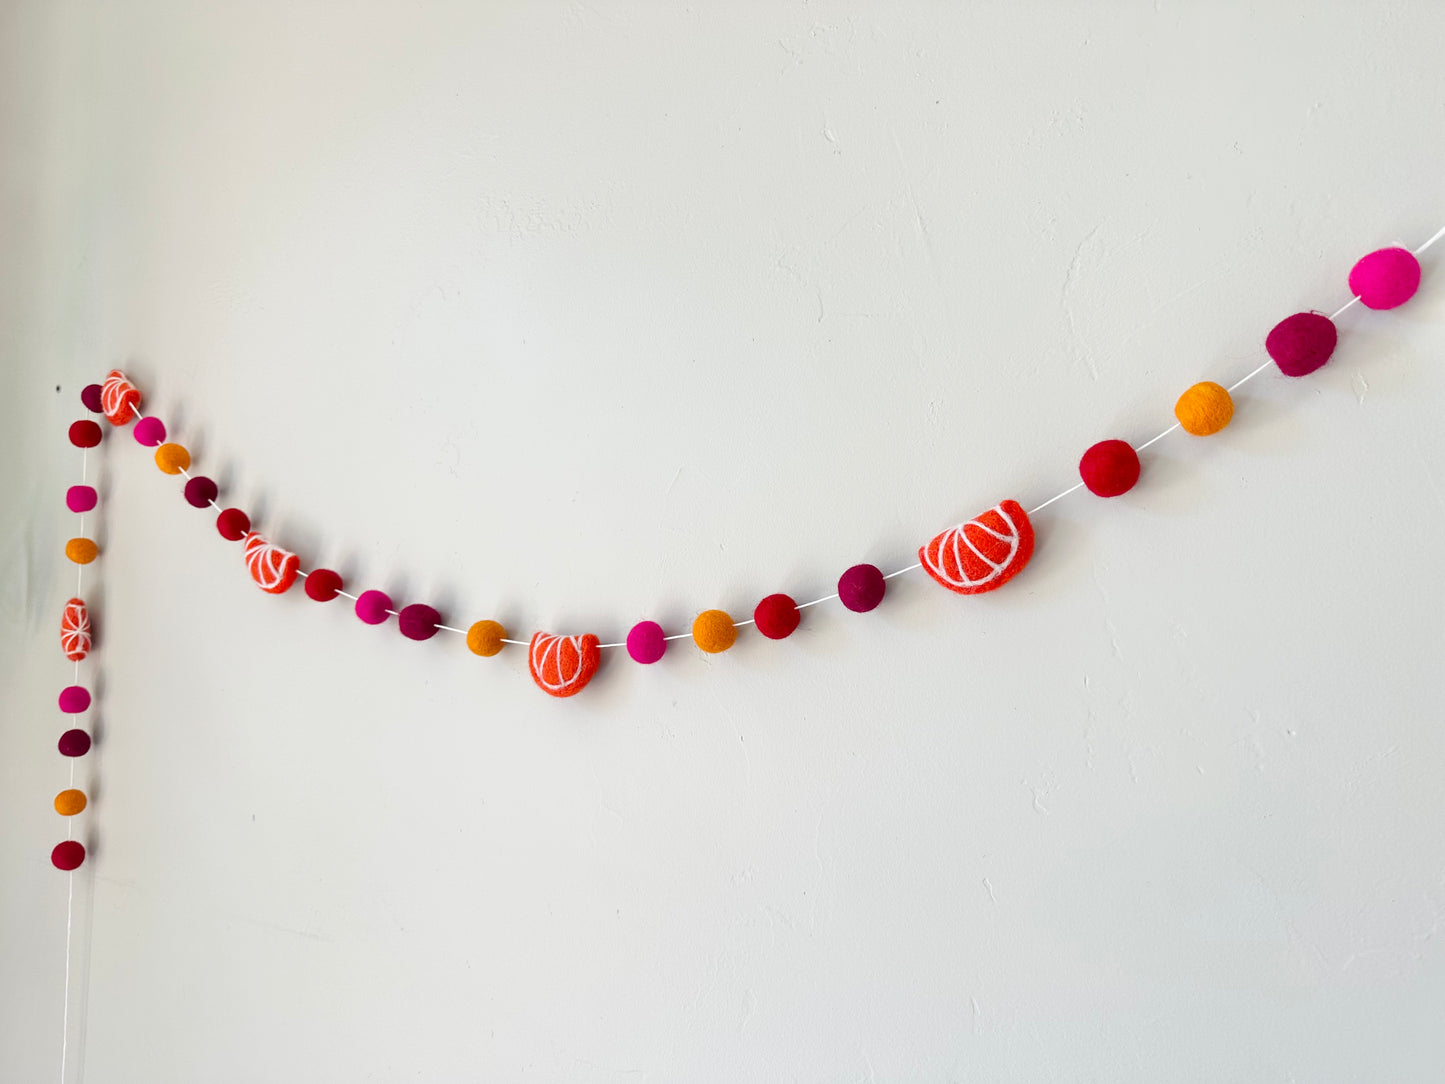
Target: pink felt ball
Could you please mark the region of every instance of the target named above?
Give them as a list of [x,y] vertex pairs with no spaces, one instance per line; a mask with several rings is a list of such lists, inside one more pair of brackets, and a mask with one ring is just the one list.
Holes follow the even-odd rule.
[[56,845],[52,851],[51,858],[52,864],[61,871],[72,871],[80,867],[86,856],[85,848],[79,841],[69,840]]
[[73,446],[84,449],[95,448],[102,440],[102,431],[97,423],[88,419],[82,419],[71,424],[68,431],[68,437]]
[[91,384],[84,387],[80,394],[81,400],[86,409],[94,413],[103,413],[103,390],[101,384]]
[[782,639],[792,634],[799,626],[801,615],[796,603],[788,594],[776,593],[762,599],[754,610],[754,620],[757,628],[765,636],[771,639]]
[[159,418],[149,416],[139,420],[134,427],[133,434],[138,443],[148,447],[157,447],[166,441],[166,428]]
[[1306,375],[1322,367],[1329,359],[1337,343],[1337,329],[1331,320],[1322,314],[1310,312],[1294,314],[1277,324],[1266,337],[1266,351],[1285,375],[1295,377]]
[[398,615],[398,625],[400,633],[410,639],[419,641],[430,639],[438,631],[437,627],[441,622],[441,615],[435,608],[424,604],[412,604],[403,608]]
[[250,523],[249,516],[242,510],[235,508],[227,508],[218,514],[216,525],[218,531],[222,537],[230,541],[240,541],[250,532]]
[[854,612],[869,612],[880,604],[886,592],[886,581],[880,569],[873,565],[864,563],[853,566],[846,570],[838,581],[838,593],[841,601],[846,608]]
[[667,644],[664,632],[660,625],[650,620],[644,620],[636,624],[629,632],[626,639],[626,648],[630,657],[639,664],[650,664],[658,662],[665,654]]
[[186,501],[194,507],[199,508],[206,508],[213,502],[218,494],[218,485],[209,477],[197,475],[190,478],[186,483],[183,491]]
[[1137,453],[1127,442],[1120,440],[1104,440],[1090,447],[1080,460],[1079,471],[1085,486],[1095,495],[1103,497],[1114,497],[1129,491],[1136,483],[1140,475],[1140,463]]
[[76,485],[68,488],[66,495],[66,505],[69,510],[76,513],[82,513],[87,512],[95,508],[97,503],[97,494],[94,488],[87,485]]
[[308,597],[317,602],[326,602],[335,599],[344,583],[339,574],[329,569],[321,568],[313,571],[306,576],[304,590]]
[[354,608],[357,617],[366,624],[375,625],[385,622],[392,608],[392,602],[388,595],[378,590],[367,590],[358,597]]
[[62,734],[58,742],[58,750],[61,755],[68,757],[77,757],[85,755],[91,747],[91,737],[87,732],[81,729],[69,729]]
[[75,714],[84,712],[89,708],[91,701],[91,695],[85,687],[77,685],[72,685],[62,690],[58,699],[59,707],[62,712],[69,714]]
[[1360,259],[1350,272],[1348,281],[1351,292],[1358,296],[1366,307],[1376,310],[1392,309],[1408,301],[1417,291],[1421,277],[1421,269],[1418,259],[1410,251],[1400,247],[1388,247],[1370,253]]

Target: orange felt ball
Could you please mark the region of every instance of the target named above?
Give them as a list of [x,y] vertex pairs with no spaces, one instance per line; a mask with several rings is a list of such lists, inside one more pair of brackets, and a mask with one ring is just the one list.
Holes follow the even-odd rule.
[[166,474],[174,475],[179,474],[188,469],[191,461],[189,452],[184,446],[173,443],[164,443],[155,451],[155,461],[159,469]]
[[74,563],[82,565],[91,563],[98,556],[98,548],[95,542],[87,538],[70,538],[65,547],[65,555]]
[[692,625],[692,636],[700,649],[709,653],[720,653],[732,647],[737,637],[737,630],[730,615],[724,611],[713,609],[699,614]]
[[57,813],[63,816],[73,816],[83,811],[87,805],[87,798],[83,791],[76,789],[67,789],[58,793],[54,800],[54,807]]
[[1205,381],[1190,387],[1178,400],[1175,407],[1175,416],[1182,428],[1191,435],[1206,436],[1219,432],[1230,423],[1234,409],[1231,396],[1227,389],[1216,383]]
[[502,625],[492,620],[482,620],[471,625],[466,634],[467,647],[476,655],[489,658],[499,653],[503,646],[502,640],[506,633]]

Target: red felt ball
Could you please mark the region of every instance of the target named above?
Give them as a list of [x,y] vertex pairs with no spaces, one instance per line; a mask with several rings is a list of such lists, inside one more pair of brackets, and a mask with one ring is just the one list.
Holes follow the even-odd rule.
[[1127,442],[1120,440],[1105,440],[1091,446],[1080,460],[1079,471],[1085,485],[1095,495],[1103,497],[1114,497],[1129,491],[1136,483],[1140,475],[1140,463],[1137,453]]
[[197,475],[190,478],[184,486],[184,496],[187,502],[194,507],[201,508],[208,507],[215,499],[218,494],[218,485],[209,477]]
[[94,413],[103,413],[103,390],[101,384],[91,384],[84,387],[80,394],[81,400],[86,409]]
[[424,604],[412,604],[403,608],[398,615],[398,627],[402,634],[408,638],[419,641],[429,639],[437,633],[437,627],[441,621],[441,614],[434,608]]
[[52,851],[51,860],[55,868],[64,871],[72,871],[80,867],[86,856],[85,848],[79,841],[69,840],[55,846]]
[[85,755],[91,747],[91,737],[87,732],[81,729],[69,729],[62,734],[58,742],[58,749],[61,755],[68,757],[77,757]]
[[343,585],[343,579],[333,570],[322,568],[313,571],[306,576],[304,589],[309,598],[318,602],[326,602],[335,599]]
[[242,510],[235,508],[228,508],[219,513],[216,524],[217,529],[222,537],[230,541],[240,541],[250,532],[250,521],[248,515]]
[[796,602],[785,593],[776,593],[762,599],[753,612],[756,626],[763,635],[771,639],[782,639],[792,634],[799,625],[801,616]]
[[854,612],[869,612],[881,603],[886,591],[886,581],[880,569],[873,565],[864,563],[850,567],[838,580],[839,597],[845,607]]
[[1322,367],[1329,359],[1337,343],[1338,334],[1335,325],[1327,316],[1312,312],[1295,314],[1278,323],[1266,337],[1266,351],[1285,375],[1295,377],[1306,375]]
[[102,438],[102,431],[97,423],[88,419],[83,419],[72,422],[68,432],[69,439],[74,447],[86,449],[98,446]]

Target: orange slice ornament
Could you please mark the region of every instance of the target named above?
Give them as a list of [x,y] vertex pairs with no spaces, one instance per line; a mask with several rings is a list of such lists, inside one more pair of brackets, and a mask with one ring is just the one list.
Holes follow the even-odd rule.
[[919,558],[925,571],[941,585],[957,593],[968,595],[984,593],[1001,587],[1023,569],[1032,556],[1035,540],[1033,528],[1024,509],[1014,500],[1006,500],[971,520],[940,533],[919,550]]
[[74,662],[82,661],[89,653],[92,643],[92,629],[85,602],[79,598],[72,598],[66,603],[62,616],[60,631],[61,646],[67,660]]
[[102,385],[101,397],[103,413],[112,424],[123,425],[129,422],[134,416],[136,407],[140,404],[141,396],[137,387],[118,369],[113,369],[107,374]]
[[596,672],[600,662],[599,638],[591,634],[568,636],[537,632],[532,638],[529,647],[529,668],[534,681],[543,691],[555,697],[570,697],[586,686]]
[[295,583],[299,569],[299,556],[265,540],[259,533],[249,532],[245,537],[244,557],[247,568],[254,582],[264,591],[274,594],[284,593]]

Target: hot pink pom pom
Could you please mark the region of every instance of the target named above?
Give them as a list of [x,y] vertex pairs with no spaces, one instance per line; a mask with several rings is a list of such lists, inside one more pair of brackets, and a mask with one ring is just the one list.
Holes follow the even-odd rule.
[[139,420],[134,427],[133,434],[136,440],[141,444],[148,447],[157,447],[166,440],[166,429],[160,419],[153,416],[148,416]]
[[87,512],[95,508],[97,503],[97,494],[94,488],[87,485],[70,486],[66,495],[66,505],[69,510],[76,513],[82,513]]
[[645,620],[636,624],[629,632],[626,638],[626,648],[630,657],[639,664],[654,664],[664,656],[666,649],[666,641],[664,632],[660,625],[650,620]]
[[91,695],[85,687],[77,685],[73,685],[63,689],[59,695],[58,701],[60,710],[65,713],[72,714],[82,713],[88,709],[91,703]]
[[1387,247],[1368,254],[1356,263],[1349,276],[1349,288],[1366,307],[1377,310],[1392,309],[1408,301],[1417,291],[1421,277],[1420,263],[1413,253],[1401,247]]
[[388,595],[378,590],[369,590],[362,593],[358,598],[354,607],[357,617],[365,623],[372,625],[380,624],[386,621],[390,610],[393,609],[392,602]]
[[423,604],[412,604],[405,607],[398,613],[398,630],[407,638],[420,641],[428,639],[435,635],[441,620],[441,614],[433,607]]

